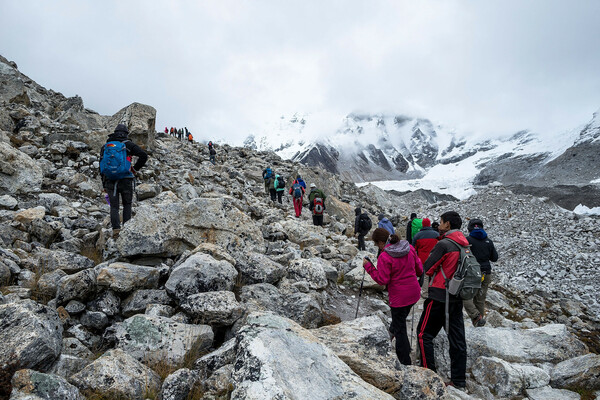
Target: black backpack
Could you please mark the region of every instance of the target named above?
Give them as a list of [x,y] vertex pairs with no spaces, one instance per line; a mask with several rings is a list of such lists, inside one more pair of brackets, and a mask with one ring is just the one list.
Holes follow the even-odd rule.
[[280,177],[277,177],[277,189],[281,189],[285,188],[285,180],[282,176],[278,176]]
[[364,213],[360,215],[359,220],[359,230],[362,232],[367,232],[371,230],[372,224],[371,220],[367,213]]

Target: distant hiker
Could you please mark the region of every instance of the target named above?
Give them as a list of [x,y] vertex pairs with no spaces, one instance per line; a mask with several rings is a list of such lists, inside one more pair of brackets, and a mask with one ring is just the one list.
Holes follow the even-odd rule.
[[211,147],[209,151],[209,157],[210,161],[214,166],[216,162],[216,151],[215,149]]
[[431,228],[439,234],[439,223],[436,221],[435,221],[431,224]]
[[492,279],[492,270],[490,262],[496,262],[498,259],[498,254],[493,242],[488,236],[480,219],[471,219],[468,225],[469,236],[466,238],[471,245],[471,251],[481,266],[481,270],[483,277],[480,289],[473,299],[464,301],[464,307],[472,321],[474,327],[483,327],[486,322],[485,317],[485,303],[488,289]]
[[415,218],[416,220],[417,214],[415,213],[411,213],[409,223],[408,221],[406,232],[406,240],[410,243],[412,243],[412,223]]
[[[266,167],[262,174],[264,182],[265,191],[268,195],[270,191],[270,187],[272,186],[272,181],[274,177],[272,169],[270,167]],[[212,148],[212,142],[209,142],[209,148]]]
[[433,341],[442,327],[448,326],[449,351],[451,363],[451,380],[449,384],[462,389],[466,386],[466,361],[467,357],[463,313],[463,301],[458,297],[446,293],[446,280],[452,279],[460,259],[460,246],[468,246],[469,243],[460,230],[462,224],[462,220],[459,214],[451,210],[441,215],[440,220],[440,230],[446,232],[444,236],[434,247],[424,265],[424,271],[430,278],[428,296],[423,305],[423,311],[417,328],[421,362],[423,367],[436,371]]
[[170,131],[171,136],[174,136],[174,128],[172,127],[171,126]]
[[277,200],[281,205],[282,203],[282,197],[284,193],[285,187],[285,180],[283,176],[276,174],[274,182],[274,187],[276,191],[277,196]]
[[323,215],[326,208],[325,205],[326,196],[322,190],[316,188],[316,184],[311,183],[310,187],[311,191],[309,194],[309,208],[313,214],[313,224],[316,226],[323,226]]
[[[438,242],[439,233],[430,227],[430,220],[427,218],[423,218],[422,223],[423,227],[413,238],[412,244],[416,251],[422,263],[425,264],[425,262],[429,256],[432,250]],[[420,282],[422,289],[422,297],[427,298],[429,280],[427,276],[423,275],[421,278]]]
[[372,226],[371,220],[369,216],[366,212],[361,213],[361,208],[357,207],[355,210],[355,234],[358,235],[358,250],[366,250],[364,238],[369,232]]
[[411,365],[410,354],[411,350],[407,332],[406,319],[412,307],[420,299],[420,288],[417,277],[423,274],[422,264],[414,249],[406,240],[402,240],[396,235],[391,235],[385,228],[376,228],[371,238],[380,251],[376,267],[365,258],[363,262],[364,268],[377,283],[388,288],[389,304],[391,310],[392,320],[389,330],[396,339],[395,349],[399,361],[404,365]]
[[301,215],[303,203],[303,198],[305,194],[306,188],[306,184],[299,173],[296,178],[293,182],[288,193],[292,196],[296,216],[298,219]]
[[[100,149],[100,171],[104,190],[108,193],[110,204],[110,215],[114,238],[118,237],[121,227],[119,215],[119,197],[123,202],[123,223],[125,223],[131,218],[134,189],[134,176],[145,164],[148,157],[146,152],[137,145],[128,140],[128,128],[123,124],[118,124],[113,134],[109,134],[106,144]],[[133,155],[138,158],[134,166],[131,165]]]
[[212,141],[209,141],[208,144],[209,151],[213,148],[213,144]]
[[184,127],[185,132],[186,136],[187,136],[189,132],[187,128],[188,127]]
[[378,224],[378,228],[383,228],[387,230],[391,235],[395,234],[395,230],[390,220],[383,215],[385,214],[379,214],[378,218],[379,222]]
[[192,143],[193,145],[193,135],[190,133],[188,133],[187,135],[187,139],[191,145]]
[[169,131],[167,127],[165,127],[165,130],[164,131],[166,136],[169,132]]

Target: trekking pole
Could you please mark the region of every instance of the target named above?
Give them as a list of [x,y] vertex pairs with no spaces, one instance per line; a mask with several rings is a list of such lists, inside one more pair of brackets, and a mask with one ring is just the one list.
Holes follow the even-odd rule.
[[415,307],[413,304],[412,311],[411,328],[411,333],[410,340],[409,344],[411,349],[412,349],[412,340],[415,332],[414,331],[414,315]]
[[[355,314],[355,319],[357,318],[362,294],[364,281],[366,270],[363,265],[363,274],[359,291],[359,293],[356,311]],[[371,262],[368,257],[364,257],[368,260],[367,261]]]

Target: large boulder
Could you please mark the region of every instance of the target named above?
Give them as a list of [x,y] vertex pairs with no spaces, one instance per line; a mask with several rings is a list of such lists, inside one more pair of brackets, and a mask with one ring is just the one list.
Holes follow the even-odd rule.
[[58,315],[55,310],[30,300],[16,302],[0,305],[0,351],[0,374],[15,363],[20,368],[30,368],[43,371],[47,370],[61,353],[63,327]]
[[573,387],[584,387],[587,389],[600,389],[600,355],[596,354],[586,354],[586,355],[563,361],[555,366],[551,373],[551,386],[562,388]]
[[366,289],[381,291],[385,290],[385,287],[380,285],[372,279],[370,275],[366,271],[362,265],[352,269],[344,275],[344,281],[345,281],[355,286],[360,286],[362,281],[363,288]]
[[331,399],[335,398],[372,399],[394,399],[390,395],[365,382],[357,375],[327,347],[320,343],[315,336],[292,321],[272,314],[260,313],[253,313],[248,316],[247,325],[238,333],[238,348],[232,377],[234,389],[231,395],[232,400],[272,399],[276,398],[287,399]]
[[206,349],[212,345],[214,335],[211,327],[206,325],[195,325],[179,323],[169,318],[148,316],[143,314],[138,314],[116,325],[115,330],[115,336],[117,343],[117,347],[127,352],[140,361],[157,362],[164,362],[173,366],[180,365],[186,357]]
[[46,399],[50,400],[54,399],[69,400],[84,400],[85,398],[79,391],[77,387],[73,386],[62,377],[55,375],[43,373],[29,369],[24,369],[16,372],[12,379],[13,392],[10,399],[22,397],[27,399],[27,396],[38,396],[36,398]]
[[196,198],[184,203],[179,202],[154,205],[143,205],[138,208],[136,216],[125,225],[117,241],[117,248],[123,256],[130,257],[142,254],[172,256],[181,254],[186,250],[192,250],[202,242],[217,243],[226,250],[239,251],[249,244],[262,245],[263,239],[260,231],[250,217],[236,208],[233,203],[233,199],[226,197],[219,198]]
[[130,355],[119,349],[110,350],[69,379],[69,382],[76,386],[81,390],[95,392],[105,396],[104,398],[111,398],[145,399],[150,393],[158,393],[161,384],[159,376],[148,367],[138,361]]
[[0,195],[28,194],[40,191],[43,177],[43,172],[38,163],[26,154],[16,149],[4,142],[0,142]]
[[155,288],[161,275],[157,268],[119,262],[104,266],[99,268],[96,282],[98,286],[107,287],[116,292],[121,293],[125,293],[130,292],[136,289],[149,288]]
[[527,389],[526,392],[529,400],[580,400],[581,396],[577,393],[572,391],[561,389],[555,389],[549,386],[546,386],[541,388]]
[[185,367],[174,372],[165,378],[161,390],[160,396],[161,400],[185,400],[189,399],[193,389],[198,380],[198,372],[190,370]]
[[188,258],[180,265],[173,269],[165,285],[168,294],[180,302],[184,302],[188,296],[202,292],[219,291],[230,291],[233,289],[238,273],[232,265],[226,261],[218,261],[208,254],[200,253],[196,253]]
[[149,304],[162,305],[172,305],[172,300],[165,290],[153,289],[141,289],[134,292],[123,301],[122,306],[122,314],[127,317],[129,317],[138,314],[144,313]]
[[284,233],[285,233],[290,241],[304,247],[322,245],[326,244],[326,238],[323,233],[322,229],[313,225],[301,224],[295,219],[288,219],[280,223]]
[[132,103],[119,111],[108,120],[105,127],[109,132],[113,132],[117,125],[123,123],[128,127],[130,140],[146,149],[153,149],[156,131],[155,132],[156,111],[153,107],[138,103]]
[[242,315],[243,309],[236,299],[234,293],[229,291],[216,291],[212,292],[200,293],[189,296],[181,306],[188,315],[192,317],[194,321],[204,324],[223,326],[232,325]]
[[311,289],[323,289],[327,287],[328,281],[324,266],[328,267],[332,266],[329,262],[320,258],[315,257],[308,259],[299,259],[291,261],[288,266],[288,277],[293,280],[300,281],[306,281]]
[[511,398],[521,393],[526,389],[545,387],[550,381],[550,376],[542,369],[529,365],[512,364],[495,357],[479,357],[472,367],[472,374],[478,383],[490,389],[492,393],[500,397],[507,397]]
[[251,253],[246,260],[240,261],[236,263],[236,267],[239,271],[245,283],[249,284],[260,283],[265,283],[276,284],[286,273],[286,268],[265,255],[257,253]]
[[43,248],[38,248],[35,254],[35,257],[38,261],[39,264],[43,265],[45,269],[51,271],[59,269],[64,271],[67,273],[74,273],[85,269],[94,268],[94,261],[82,255],[61,250],[51,250]]
[[93,353],[88,349],[76,338],[64,338],[63,343],[62,352],[58,360],[57,360],[49,371],[50,373],[61,376],[67,379],[76,373],[82,370],[82,369],[93,361]]
[[89,299],[92,295],[96,293],[97,286],[96,285],[97,272],[93,269],[87,269],[64,277],[59,281],[57,289],[57,301],[59,305],[73,299],[85,301]]

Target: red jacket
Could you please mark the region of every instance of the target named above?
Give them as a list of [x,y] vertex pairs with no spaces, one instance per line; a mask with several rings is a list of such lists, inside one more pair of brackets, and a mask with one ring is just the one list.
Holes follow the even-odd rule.
[[[430,280],[428,293],[430,298],[437,301],[445,302],[446,292],[444,277],[440,271],[443,269],[447,279],[451,279],[456,270],[460,255],[460,250],[450,239],[464,246],[468,246],[469,243],[462,232],[458,230],[451,230],[443,236],[443,237],[435,246],[431,252],[424,265],[424,270],[427,275],[434,278]],[[450,295],[450,301],[460,301],[458,297]]]
[[419,257],[424,265],[430,253],[438,242],[439,238],[439,233],[430,227],[423,227],[413,238],[413,243],[412,243],[416,250]]
[[390,307],[402,307],[414,304],[420,299],[420,287],[417,276],[423,275],[423,268],[420,260],[417,256],[415,250],[406,240],[402,240],[395,244],[388,244],[379,256],[376,269],[370,262],[365,265],[365,269],[376,282],[381,285],[387,286]]

